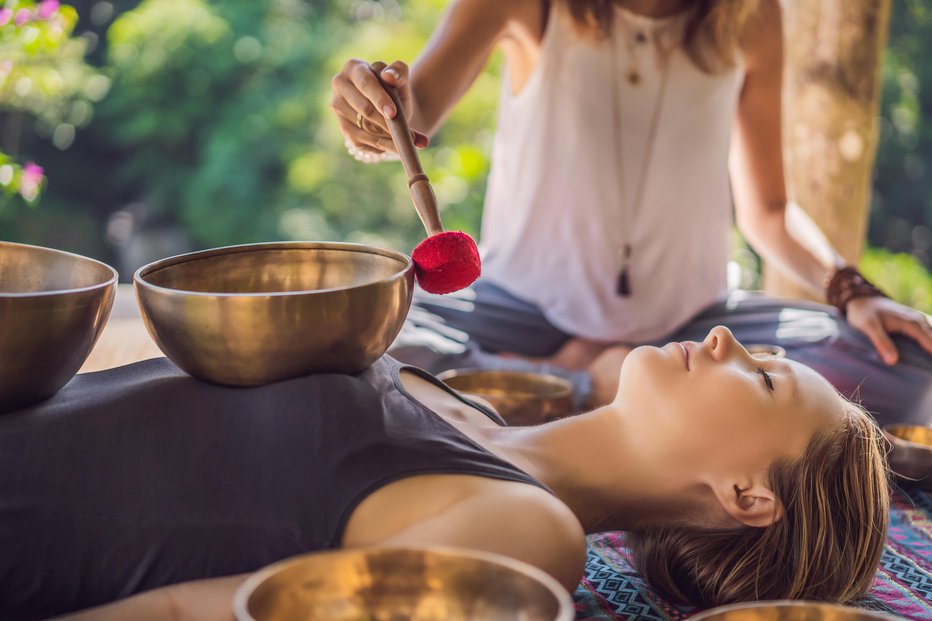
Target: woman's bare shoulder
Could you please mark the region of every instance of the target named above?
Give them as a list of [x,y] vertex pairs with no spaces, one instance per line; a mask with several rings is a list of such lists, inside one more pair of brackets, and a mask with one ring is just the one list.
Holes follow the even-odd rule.
[[464,509],[464,522],[474,524],[476,529],[485,529],[493,532],[475,532],[476,547],[488,549],[533,564],[553,576],[571,592],[578,583],[584,568],[586,549],[585,533],[579,521],[566,504],[542,488],[524,484],[512,484],[510,490],[500,490],[477,496],[471,506]]
[[538,40],[542,34],[542,26],[544,22],[544,12],[554,0],[453,0],[450,4],[450,11],[455,13],[461,19],[478,20],[497,24],[505,36],[523,39],[530,36]]
[[746,67],[750,70],[760,69],[769,70],[774,67],[774,63],[779,64],[782,59],[783,47],[783,31],[781,7],[778,0],[761,0],[757,4],[755,11],[750,17],[743,33],[741,47]]
[[473,486],[469,492],[436,513],[426,514],[386,539],[370,543],[374,545],[442,545],[494,552],[530,563],[549,573],[569,589],[575,588],[584,567],[586,543],[583,528],[568,506],[545,490],[530,484],[484,478]]

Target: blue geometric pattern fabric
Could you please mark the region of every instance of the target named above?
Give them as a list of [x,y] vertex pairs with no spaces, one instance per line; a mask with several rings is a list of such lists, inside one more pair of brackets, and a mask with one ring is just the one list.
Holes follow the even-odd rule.
[[[898,489],[892,497],[888,538],[873,586],[868,597],[857,604],[865,608],[892,613],[906,619],[932,621],[932,495],[918,491],[904,492]],[[653,621],[681,621],[696,613],[697,609],[677,606],[662,600],[632,567],[625,548],[623,532],[608,532],[590,536],[584,577],[574,594],[577,620],[598,621],[636,620]]]

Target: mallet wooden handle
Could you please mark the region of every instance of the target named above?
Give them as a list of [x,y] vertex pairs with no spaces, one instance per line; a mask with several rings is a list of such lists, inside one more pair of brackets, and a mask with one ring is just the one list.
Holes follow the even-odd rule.
[[415,208],[428,234],[434,235],[444,231],[439,214],[437,200],[427,177],[422,168],[398,92],[394,87],[382,81],[380,73],[387,66],[379,61],[370,66],[394,103],[397,113],[393,119],[385,118],[408,179],[408,184]]

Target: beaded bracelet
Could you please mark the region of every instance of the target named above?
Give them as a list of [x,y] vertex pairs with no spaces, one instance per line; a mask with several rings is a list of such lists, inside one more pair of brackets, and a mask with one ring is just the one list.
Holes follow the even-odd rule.
[[865,279],[855,267],[847,266],[835,270],[827,279],[826,286],[826,296],[828,303],[838,309],[842,316],[846,315],[847,305],[853,299],[863,297],[889,297],[885,293]]
[[380,153],[375,153],[367,150],[361,149],[352,144],[349,140],[345,140],[345,146],[350,156],[357,160],[366,163],[376,163],[385,161],[398,159],[397,153],[384,152]]

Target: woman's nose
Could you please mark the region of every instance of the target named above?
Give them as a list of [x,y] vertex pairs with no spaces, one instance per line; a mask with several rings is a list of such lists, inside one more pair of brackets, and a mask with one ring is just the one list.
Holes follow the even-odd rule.
[[740,345],[727,327],[723,326],[716,326],[709,332],[703,344],[708,348],[711,355],[716,361],[724,361],[728,359],[740,349]]

